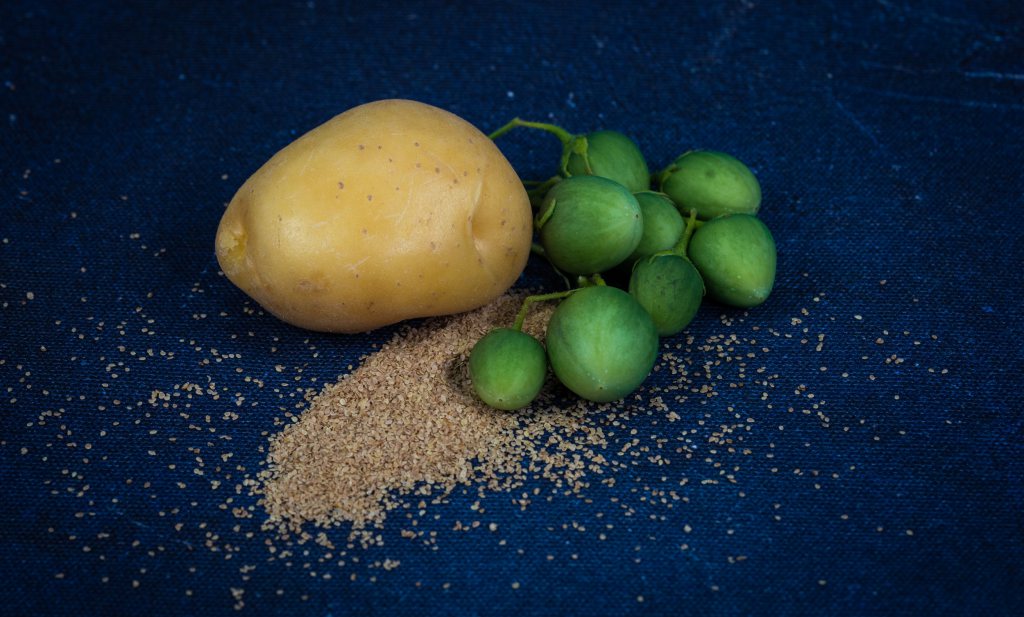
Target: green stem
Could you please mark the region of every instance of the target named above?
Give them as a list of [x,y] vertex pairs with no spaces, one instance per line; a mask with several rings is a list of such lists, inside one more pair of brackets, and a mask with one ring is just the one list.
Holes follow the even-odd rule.
[[514,128],[519,127],[525,127],[534,128],[546,131],[554,135],[565,145],[572,141],[574,136],[564,129],[553,124],[530,121],[526,121],[516,117],[506,124],[489,135],[489,138],[493,140],[500,137]]
[[655,174],[652,174],[652,179],[659,189],[663,191],[664,189],[664,184],[668,178],[677,168],[674,164],[673,164],[660,171]]
[[533,188],[527,189],[527,194],[531,204],[534,208],[538,208],[542,202],[544,197],[549,189],[556,184],[562,179],[558,174],[544,181],[538,183]]
[[546,252],[543,246],[539,243],[534,242],[531,246],[531,251],[532,253],[546,258]]
[[687,257],[687,252],[688,244],[696,228],[700,226],[701,222],[696,219],[696,210],[692,208],[687,219],[685,229],[680,239],[673,249],[673,252],[683,257]]
[[[563,299],[584,288],[598,286],[605,286],[606,283],[603,278],[598,272],[589,277],[585,277],[581,275],[577,277],[577,287],[563,291],[529,296],[525,298],[515,319],[513,326],[514,329],[521,331],[530,307],[534,303],[559,299]],[[533,244],[532,249],[537,254],[544,255],[544,248],[538,244]]]
[[607,285],[604,279],[598,272],[589,276],[577,275],[576,282],[577,288],[581,288],[601,286],[605,286]]
[[490,139],[494,140],[517,127],[525,127],[543,130],[556,136],[561,142],[563,146],[560,163],[559,170],[563,177],[570,177],[567,167],[569,159],[573,153],[582,157],[584,164],[585,172],[589,175],[593,174],[588,153],[588,143],[585,135],[574,135],[559,126],[549,123],[522,120],[521,118],[516,117],[489,135]]
[[488,137],[489,139],[494,140],[508,132],[512,129],[518,126],[519,118],[514,118],[512,120],[498,129],[491,133]]
[[586,175],[593,175],[593,171],[590,163],[589,154],[589,143],[585,135],[579,135],[572,138],[570,142],[563,143],[563,150],[560,161],[560,171],[562,175],[567,178],[572,176],[568,170],[568,162],[574,153],[582,158],[584,165],[584,171]]
[[652,180],[655,180],[660,190],[668,178],[679,169],[678,161],[693,151],[694,150],[688,150],[677,157],[676,160],[656,174],[652,174]]
[[544,294],[532,295],[525,298],[513,325],[513,329],[521,331],[530,307],[534,303],[551,300],[562,299],[576,292],[579,289],[573,289],[561,292],[555,292]]
[[552,199],[545,210],[538,212],[534,220],[534,230],[539,231],[550,218],[552,216],[557,203],[557,199]]

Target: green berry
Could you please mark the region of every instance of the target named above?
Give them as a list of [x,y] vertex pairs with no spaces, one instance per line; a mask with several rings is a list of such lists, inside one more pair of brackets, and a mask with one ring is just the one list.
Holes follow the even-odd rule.
[[643,219],[637,199],[621,185],[611,180],[596,176],[574,176],[559,182],[549,190],[541,206],[536,225],[546,256],[556,268],[568,274],[588,275],[605,271],[626,259],[640,242],[643,232]]
[[658,175],[660,190],[669,196],[684,213],[695,210],[699,219],[705,220],[729,213],[757,214],[761,201],[761,189],[758,180],[744,163],[725,153],[707,150],[684,153]]
[[765,224],[753,215],[743,214],[732,214],[710,220],[697,229],[689,242],[688,254],[704,281],[709,295],[722,303],[743,308],[759,305],[767,299],[773,288],[776,269],[776,246],[772,236]]
[[608,130],[600,130],[575,138],[579,144],[584,142],[585,146],[575,146],[583,152],[571,151],[565,168],[571,176],[594,175],[610,179],[621,184],[634,193],[646,190],[650,187],[650,174],[648,166],[637,145],[628,137],[620,132]]
[[643,221],[643,232],[639,243],[627,260],[629,263],[673,248],[680,238],[685,227],[685,221],[672,201],[664,194],[651,191],[643,191],[634,194],[640,207]]
[[489,406],[504,410],[513,410],[527,406],[535,399],[544,383],[547,372],[547,362],[544,348],[535,338],[521,331],[509,328],[500,328],[491,331],[476,343],[469,356],[469,371],[474,389],[479,397]]
[[666,336],[677,334],[686,328],[695,316],[700,306],[704,292],[704,284],[697,270],[688,259],[673,253],[663,253],[638,261],[634,267],[629,283],[629,292],[651,316],[659,335]]
[[607,402],[621,399],[636,389],[646,378],[652,369],[658,353],[658,336],[653,322],[644,308],[631,296],[623,290],[606,286],[595,286],[581,289],[563,301],[552,314],[547,331],[547,347],[552,370],[561,383],[581,397],[596,402]]

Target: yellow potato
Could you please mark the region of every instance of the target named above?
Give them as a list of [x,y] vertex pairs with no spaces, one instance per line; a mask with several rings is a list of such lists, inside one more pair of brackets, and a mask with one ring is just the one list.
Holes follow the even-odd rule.
[[529,256],[532,232],[531,207],[520,179],[492,141],[466,121],[437,107],[406,100],[383,100],[352,108],[307,133],[278,152],[241,186],[222,217],[216,239],[216,255],[226,277],[270,312],[288,323],[312,330],[349,333],[365,331],[411,318],[451,314],[480,307],[500,295],[517,280]]

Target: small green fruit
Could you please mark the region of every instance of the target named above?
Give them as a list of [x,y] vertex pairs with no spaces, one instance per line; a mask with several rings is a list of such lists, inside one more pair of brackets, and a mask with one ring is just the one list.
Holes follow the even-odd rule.
[[564,300],[554,311],[549,322],[546,341],[552,370],[565,386],[583,398],[597,402],[608,402],[623,398],[636,389],[651,372],[658,353],[658,336],[653,322],[644,308],[629,294],[617,288],[604,286],[582,288]]
[[672,201],[664,194],[651,191],[644,191],[633,194],[640,206],[643,222],[643,230],[640,242],[626,261],[632,262],[673,248],[681,236],[685,227],[685,221]]
[[725,153],[707,150],[684,153],[658,175],[660,189],[672,199],[685,214],[694,209],[699,219],[705,220],[729,213],[757,214],[761,201],[761,189],[758,180],[744,163]]
[[616,131],[600,130],[575,138],[585,140],[586,158],[582,153],[574,151],[568,157],[567,170],[571,176],[594,175],[610,179],[620,183],[633,193],[645,190],[650,187],[650,175],[648,166],[637,145],[627,136]]
[[643,219],[637,199],[619,183],[599,176],[574,176],[559,182],[547,192],[535,224],[546,256],[556,268],[568,274],[588,275],[605,271],[626,259],[640,242],[643,232]]
[[690,258],[702,277],[710,296],[723,303],[738,307],[751,307],[762,303],[767,299],[773,288],[776,269],[776,246],[768,228],[756,216],[745,214],[732,214],[710,220],[697,229],[689,243],[688,252]]
[[704,292],[704,284],[697,270],[689,260],[679,255],[671,253],[664,253],[638,261],[634,267],[629,283],[629,292],[651,316],[659,335],[666,336],[677,334],[686,328],[695,316],[700,306]]
[[509,328],[500,328],[491,331],[476,343],[469,356],[469,371],[474,389],[479,397],[487,404],[497,409],[508,410],[518,409],[530,404],[536,397],[544,383],[547,372],[547,362],[544,348],[535,338],[521,331]]

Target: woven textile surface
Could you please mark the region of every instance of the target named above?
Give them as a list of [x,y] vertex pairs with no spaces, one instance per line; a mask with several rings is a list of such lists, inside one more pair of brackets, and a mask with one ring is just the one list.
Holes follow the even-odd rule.
[[[424,614],[441,615],[1009,615],[1024,601],[1024,419],[1022,331],[1024,163],[1024,12],[1020,3],[936,1],[648,3],[14,2],[0,5],[0,613],[16,615]],[[751,166],[764,190],[760,215],[778,244],[778,275],[769,301],[746,311],[707,301],[685,332],[662,342],[685,358],[692,390],[603,425],[606,457],[621,463],[587,474],[579,491],[536,476],[505,493],[470,483],[421,508],[416,498],[390,514],[372,547],[352,542],[345,524],[282,540],[252,490],[274,437],[309,405],[305,397],[351,372],[402,326],[345,336],[302,331],[266,313],[222,276],[214,252],[214,234],[225,207],[244,180],[287,143],[348,108],[388,97],[441,106],[489,133],[515,117],[557,124],[575,132],[614,128],[635,139],[655,172],[691,148],[727,151]],[[550,135],[519,128],[495,141],[523,180],[548,178],[558,164],[558,144]],[[560,280],[535,257],[515,287],[556,289]],[[639,393],[670,389],[676,374],[658,370]]]

